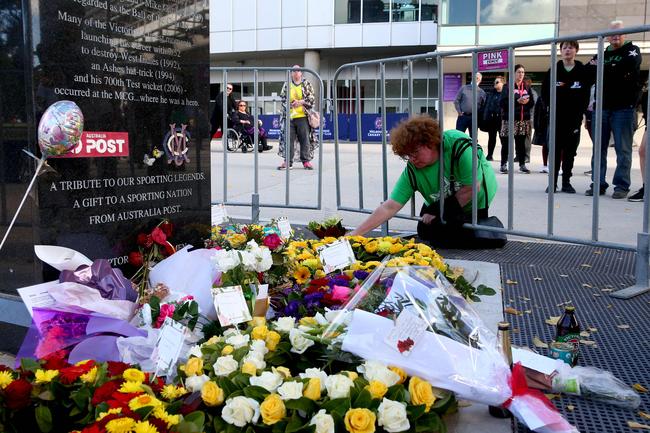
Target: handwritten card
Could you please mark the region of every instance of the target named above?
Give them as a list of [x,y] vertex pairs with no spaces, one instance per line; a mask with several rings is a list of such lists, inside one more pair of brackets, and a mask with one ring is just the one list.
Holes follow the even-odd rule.
[[396,350],[404,356],[408,356],[420,339],[426,330],[427,326],[426,322],[416,315],[405,309],[399,315],[396,320],[394,327],[384,341],[391,347]]
[[156,368],[156,375],[167,375],[171,369],[175,366],[181,351],[183,343],[185,337],[186,327],[167,316],[161,328],[156,345],[157,349],[158,357]]
[[351,245],[347,239],[341,239],[329,244],[318,248],[320,260],[323,265],[324,272],[327,274],[339,269],[343,269],[356,261]]
[[222,287],[212,288],[212,293],[214,305],[216,310],[219,323],[224,327],[252,320],[248,306],[243,294],[242,286],[230,286],[228,287]]
[[56,303],[55,299],[50,294],[48,289],[54,285],[59,284],[57,280],[49,282],[17,289],[17,290],[31,316],[33,317],[33,307],[48,307]]
[[220,225],[228,220],[228,215],[224,204],[220,203],[211,207],[211,219],[212,225]]
[[282,217],[277,220],[276,224],[280,233],[280,237],[284,240],[290,239],[293,234],[293,231],[289,222],[287,218],[286,217]]

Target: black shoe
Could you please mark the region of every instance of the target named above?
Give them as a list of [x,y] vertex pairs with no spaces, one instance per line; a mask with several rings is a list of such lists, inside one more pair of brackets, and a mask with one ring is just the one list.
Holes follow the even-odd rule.
[[264,151],[272,150],[273,148],[273,146],[269,145],[265,146],[263,148]]
[[493,157],[492,155],[488,155],[486,158],[487,161],[493,161]]
[[500,172],[506,174],[508,173],[508,170],[507,165],[503,164],[500,167]]
[[627,197],[628,193],[628,191],[622,190],[615,190],[611,197],[614,199],[622,199]]
[[525,166],[527,165],[520,165],[519,170],[521,172],[526,174],[530,174],[530,170]]
[[643,202],[644,200],[644,186],[637,191],[637,192],[630,196],[629,196],[627,200],[631,202]]
[[[593,187],[590,187],[585,193],[586,196],[593,196]],[[606,189],[601,188],[600,190],[600,194],[598,195],[605,195]]]
[[574,194],[576,193],[576,191],[570,183],[568,183],[562,185],[561,191],[565,193]]
[[[548,195],[549,191],[549,190],[548,185],[545,191],[545,193],[547,193]],[[554,189],[554,193],[557,193],[557,185]]]

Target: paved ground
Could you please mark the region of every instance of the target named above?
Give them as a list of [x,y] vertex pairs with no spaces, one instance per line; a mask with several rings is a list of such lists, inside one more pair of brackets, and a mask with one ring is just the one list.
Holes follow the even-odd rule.
[[[590,178],[582,173],[590,169],[591,143],[584,131],[574,170],[573,184],[578,193],[573,195],[561,193],[555,194],[554,213],[554,234],[587,239],[591,238],[592,198],[583,195],[590,183]],[[530,166],[532,173],[527,175],[516,172],[514,178],[514,229],[547,233],[547,195],[544,191],[548,181],[548,176],[539,172],[542,166],[541,147],[533,145]],[[342,215],[345,226],[355,226],[363,220],[364,214],[337,211],[334,143],[326,141],[323,146],[323,159],[315,165],[322,169],[323,191],[322,207],[320,211],[291,209],[263,208],[260,215],[263,220],[285,215],[292,221],[303,224],[314,219],[322,219],[335,214]],[[600,202],[598,234],[599,240],[636,245],[636,233],[641,230],[643,205],[622,200],[612,200],[610,189]],[[284,204],[286,196],[286,172],[275,170],[281,161],[277,153],[277,143],[270,143],[275,146],[272,151],[259,154],[259,184],[260,202]],[[228,153],[228,201],[250,202],[253,189],[254,155],[238,153]],[[382,171],[381,144],[367,143],[363,145],[363,203],[365,208],[372,209],[382,201]],[[359,208],[359,175],[356,143],[340,143],[341,202],[343,206]],[[290,171],[290,190],[289,201],[293,204],[317,206],[318,171],[305,171],[297,162],[296,168]],[[213,202],[223,202],[223,155],[219,141],[213,140],[212,195]],[[498,174],[499,191],[490,211],[507,223],[507,175]],[[388,150],[388,192],[405,164]],[[632,175],[632,193],[641,186],[637,148],[635,143]],[[414,231],[413,221],[394,219],[390,230]],[[229,214],[251,219],[250,207],[228,206]],[[608,163],[610,182],[615,164],[615,152],[610,148]],[[485,143],[485,133],[480,133],[479,142]],[[408,203],[402,211],[406,214],[411,213]],[[494,169],[498,171],[499,163],[493,162]],[[636,144],[641,138],[637,131]],[[499,154],[500,144],[494,153]],[[418,212],[421,201],[417,199]]]

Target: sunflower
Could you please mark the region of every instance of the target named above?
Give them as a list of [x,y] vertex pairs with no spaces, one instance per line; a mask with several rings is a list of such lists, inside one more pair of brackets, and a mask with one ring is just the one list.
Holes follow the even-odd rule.
[[135,426],[134,433],[158,433],[158,431],[155,426],[151,424],[147,421],[138,421]]
[[118,390],[121,393],[126,393],[124,394],[143,392],[143,390],[142,383],[140,382],[129,381],[125,381]]
[[163,403],[149,394],[142,394],[135,397],[129,401],[128,405],[131,410],[135,411],[143,407],[155,407],[159,406]]
[[305,266],[299,266],[295,271],[293,275],[294,278],[298,284],[303,284],[309,280],[311,276],[311,273],[309,269]]
[[36,371],[35,376],[35,383],[39,384],[40,383],[48,383],[52,381],[55,377],[59,375],[59,371],[57,370],[42,370],[40,369]]
[[118,418],[110,421],[106,424],[105,428],[108,433],[131,433],[136,423],[134,419],[126,417],[124,418]]

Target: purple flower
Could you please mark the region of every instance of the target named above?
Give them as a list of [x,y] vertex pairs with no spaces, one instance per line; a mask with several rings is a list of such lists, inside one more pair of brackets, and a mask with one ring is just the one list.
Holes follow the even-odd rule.
[[319,292],[314,292],[316,293],[309,294],[304,297],[304,301],[308,309],[317,309],[321,307],[321,305],[320,301],[323,297],[325,293]]
[[290,316],[298,318],[299,316],[299,308],[301,304],[300,301],[296,300],[291,300],[287,305],[284,310],[284,315],[286,316]]
[[360,280],[364,280],[369,274],[367,271],[359,270],[355,271],[354,271],[353,275],[356,279]]
[[349,279],[343,276],[335,276],[331,278],[330,279],[328,283],[329,287],[331,288],[336,285],[341,286],[345,286],[346,288],[349,284]]

